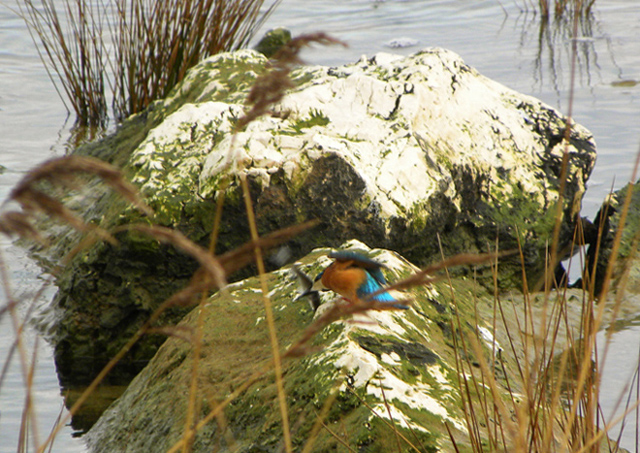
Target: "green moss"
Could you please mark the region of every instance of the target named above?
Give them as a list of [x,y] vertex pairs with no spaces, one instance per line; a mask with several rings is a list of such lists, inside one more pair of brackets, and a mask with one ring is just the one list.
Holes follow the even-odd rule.
[[429,211],[426,202],[418,202],[410,206],[407,217],[410,219],[410,227],[413,232],[418,234],[423,231],[424,231],[427,226],[429,220]]
[[[197,103],[211,101],[222,101],[230,103],[243,103],[248,92],[258,76],[264,71],[267,61],[263,56],[257,53],[225,53],[206,60],[190,70],[183,83],[175,87],[168,95],[168,101],[163,104],[163,114],[168,115],[187,103]],[[211,86],[212,80],[216,80],[216,84]]]
[[149,235],[135,230],[131,230],[122,237],[117,238],[133,253],[136,254],[147,254],[152,255],[159,252],[160,244],[158,240]]
[[300,135],[303,133],[303,129],[307,129],[316,126],[327,126],[330,122],[329,118],[325,116],[323,112],[317,109],[310,109],[309,117],[302,119],[298,120],[290,124],[290,129],[280,131],[281,134],[286,135]]
[[433,150],[436,157],[436,160],[438,164],[446,169],[450,172],[454,170],[454,166],[449,156],[451,154],[438,148],[434,148]]
[[290,78],[294,85],[298,87],[297,90],[303,89],[305,84],[312,82],[317,79],[318,75],[316,68],[303,66],[298,68],[297,68],[290,73]]
[[263,36],[254,49],[263,54],[268,58],[271,58],[277,51],[291,40],[291,32],[287,29],[279,26],[278,28],[270,30]]
[[[525,235],[524,239],[529,245],[533,241],[537,242],[538,246],[543,247],[552,233],[555,222],[556,210],[554,206],[542,206],[535,196],[524,192],[520,184],[516,183],[506,185],[501,181],[492,184],[492,197],[495,201],[485,206],[488,211],[485,215],[495,224],[516,228]],[[505,194],[506,190],[510,192]]]
[[[629,208],[626,214],[626,218],[622,233],[619,251],[620,257],[625,258],[635,251],[635,241],[640,230],[640,190],[638,184],[628,184],[616,193],[616,197],[620,206],[623,206],[630,190],[632,191]],[[620,211],[613,216],[614,227],[618,228],[620,222]],[[621,211],[623,209],[617,208]]]

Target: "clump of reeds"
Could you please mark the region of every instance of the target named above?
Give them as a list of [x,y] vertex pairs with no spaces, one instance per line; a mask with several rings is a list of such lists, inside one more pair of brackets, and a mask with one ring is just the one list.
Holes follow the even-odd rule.
[[[598,346],[597,336],[600,331],[617,321],[625,290],[624,283],[616,289],[615,299],[609,295],[625,222],[631,199],[631,189],[622,205],[619,223],[610,248],[604,251],[603,244],[608,228],[608,204],[604,205],[594,228],[598,233],[589,241],[588,259],[584,255],[581,246],[587,243],[581,222],[577,223],[574,235],[574,250],[579,250],[582,266],[582,283],[578,301],[571,292],[567,278],[554,282],[554,272],[558,263],[557,246],[551,244],[546,272],[544,293],[532,294],[523,270],[523,294],[521,300],[506,302],[496,290],[494,316],[491,320],[493,342],[488,355],[481,345],[484,341],[480,334],[455,337],[460,393],[472,451],[547,452],[618,452],[621,447],[609,437],[611,429],[640,407],[640,399],[632,397],[633,389],[628,388],[627,405],[623,414],[614,420],[606,420],[600,405],[601,380],[613,329],[608,329],[603,345]],[[502,350],[495,340],[503,331],[508,343],[502,345],[515,360],[515,371],[507,372]],[[452,329],[462,332],[460,315],[452,319]],[[636,180],[636,173],[640,159],[639,151],[632,180]],[[606,264],[600,266],[600,254],[606,255]],[[534,298],[543,298],[535,309]],[[486,323],[487,319],[477,318],[477,324]],[[561,214],[556,217],[557,227],[562,219]],[[621,393],[618,406],[625,395]]]
[[[493,342],[487,353],[486,340],[480,334],[462,335],[462,317],[457,315],[459,302],[454,299],[455,313],[451,328],[461,334],[454,336],[459,381],[458,385],[469,435],[468,441],[474,452],[498,451],[521,452],[617,452],[621,447],[610,436],[611,429],[640,406],[630,387],[624,414],[615,419],[607,420],[600,406],[601,377],[605,366],[612,329],[608,329],[604,345],[598,345],[597,336],[602,329],[615,323],[620,309],[624,287],[617,288],[615,298],[608,296],[625,214],[629,207],[629,196],[623,208],[622,220],[611,250],[607,270],[598,269],[603,275],[595,276],[596,268],[581,256],[581,262],[586,263],[583,274],[583,289],[571,292],[567,282],[549,285],[544,293],[529,293],[526,277],[523,272],[524,294],[516,300],[505,300],[496,293],[494,319],[478,318],[477,325],[491,323]],[[597,225],[600,233],[591,246],[598,252],[603,226]],[[604,281],[602,290],[594,291],[595,278]],[[575,244],[582,244],[580,226],[577,226]],[[504,358],[507,354],[516,360],[510,366]],[[502,335],[507,344],[494,340]],[[547,272],[552,276],[554,267],[548,267]],[[618,405],[626,396],[621,393]],[[454,446],[456,440],[450,431]]]
[[560,18],[567,15],[575,15],[583,17],[588,16],[592,11],[595,0],[528,0],[524,3],[526,9],[529,5],[537,9],[544,20],[548,20],[552,14],[556,18]]
[[[246,45],[280,1],[276,0],[263,10],[264,0],[173,0],[163,1],[141,0],[115,0],[109,4],[84,0],[66,0],[59,2],[52,0],[17,0],[19,9],[31,32],[46,67],[63,101],[67,100],[76,115],[78,125],[104,127],[108,121],[110,100],[113,107],[113,114],[118,121],[145,108],[150,103],[165,96],[185,75],[187,70],[204,58],[223,51],[236,50]],[[62,11],[57,10],[61,2],[64,6]]]

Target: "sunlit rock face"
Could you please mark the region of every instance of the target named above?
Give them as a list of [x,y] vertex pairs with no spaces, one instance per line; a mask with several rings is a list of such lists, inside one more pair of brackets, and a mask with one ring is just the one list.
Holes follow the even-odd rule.
[[[293,450],[301,451],[310,438],[318,414],[323,413],[324,424],[310,451],[335,451],[346,445],[357,451],[414,451],[411,446],[419,445],[419,451],[456,451],[444,425],[448,425],[458,444],[467,446],[466,424],[463,417],[454,345],[462,336],[477,335],[476,326],[485,332],[477,349],[488,356],[501,345],[491,336],[492,298],[485,290],[470,282],[456,281],[451,284],[413,287],[398,296],[412,305],[408,310],[366,312],[325,325],[306,345],[305,353],[283,361],[284,386]],[[198,322],[202,323],[202,348],[199,361],[196,395],[196,419],[202,420],[237,389],[249,384],[224,408],[224,417],[203,424],[194,439],[193,451],[279,451],[282,447],[283,431],[274,374],[269,335],[258,277],[253,277],[231,285],[208,300],[202,312],[195,310],[184,319],[143,371],[136,377],[122,397],[105,413],[86,437],[91,452],[132,451],[168,451],[181,440],[184,432],[193,366],[193,345],[190,340]],[[336,303],[346,303],[331,292],[322,293],[323,303],[315,314],[303,300],[294,301],[299,286],[295,276],[287,267],[266,276],[280,349],[284,352],[305,336],[305,330]],[[384,274],[393,283],[412,274],[418,269],[395,252],[369,249],[357,240],[343,245],[342,249],[359,251],[385,265]],[[332,261],[326,256],[330,249],[317,249],[298,262],[305,273],[316,275]],[[461,318],[456,318],[452,300],[474,291],[475,298],[456,302]],[[502,362],[502,371],[518,369],[507,353]],[[518,381],[501,373],[496,378],[501,392],[508,379]],[[395,426],[401,435],[396,435],[390,426]]]
[[[152,221],[179,229],[194,241],[207,246],[217,200],[226,191],[217,252],[229,250],[245,242],[250,235],[237,174],[247,174],[260,234],[312,218],[319,219],[320,226],[293,239],[288,245],[294,257],[303,256],[315,247],[334,247],[353,237],[373,246],[396,250],[419,265],[458,252],[485,251],[497,243],[502,250],[521,247],[527,270],[535,280],[544,264],[543,253],[550,239],[557,214],[562,212],[561,247],[571,239],[586,181],[595,162],[595,144],[590,133],[575,123],[567,133],[565,117],[536,99],[515,92],[477,73],[452,52],[440,49],[426,49],[408,58],[383,53],[342,67],[300,67],[292,75],[295,86],[271,114],[252,121],[244,131],[232,134],[251,86],[267,65],[267,59],[253,51],[222,54],[199,63],[166,99],[152,104],[147,111],[128,120],[114,135],[77,151],[116,163],[131,177],[157,215]],[[120,248],[101,243],[75,258],[60,279],[56,303],[62,315],[52,330],[62,381],[91,378],[121,348],[162,301],[185,284],[197,266],[189,258],[140,234],[120,233]],[[92,221],[107,228],[140,220],[140,214],[97,189],[88,211]],[[137,372],[152,355],[162,337],[145,337],[119,364],[123,372]],[[505,289],[522,283],[520,258],[501,262],[499,285]],[[160,324],[171,324],[184,315],[185,309],[167,313]],[[563,180],[564,194],[558,195]]]
[[[524,96],[478,74],[453,53],[442,49],[427,49],[407,58],[383,53],[340,68],[304,67],[293,74],[297,87],[273,108],[273,116],[262,116],[237,135],[230,134],[244,108],[239,99],[209,100],[218,91],[228,91],[228,86],[262,71],[263,59],[251,52],[222,55],[206,61],[194,70],[187,82],[164,103],[164,108],[180,104],[181,97],[191,98],[194,91],[203,93],[194,102],[183,103],[152,130],[130,158],[135,180],[165,223],[180,224],[189,213],[188,207],[216,197],[223,183],[229,192],[237,188],[235,174],[245,171],[252,179],[260,226],[267,231],[306,218],[320,218],[322,234],[311,234],[303,239],[305,251],[311,245],[334,245],[353,235],[371,243],[402,251],[419,263],[440,253],[436,235],[440,235],[445,253],[486,249],[486,244],[499,239],[503,248],[516,247],[517,230],[527,259],[534,269],[559,211],[555,209],[561,177],[567,182],[563,196],[564,232],[573,231],[586,181],[595,162],[595,145],[590,132],[575,124],[567,134],[565,117],[532,97]],[[567,161],[563,176],[563,155],[566,151]]]

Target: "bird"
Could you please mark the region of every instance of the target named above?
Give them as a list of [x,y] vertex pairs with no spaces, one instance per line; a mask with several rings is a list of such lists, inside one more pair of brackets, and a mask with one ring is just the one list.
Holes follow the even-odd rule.
[[409,307],[400,303],[390,294],[386,291],[374,294],[388,284],[381,270],[384,265],[367,257],[360,253],[353,251],[333,251],[327,256],[335,260],[316,277],[316,281],[310,290],[316,290],[318,281],[324,287],[333,291],[353,303],[369,303],[373,301],[393,304],[393,308],[406,309]]
[[298,291],[299,295],[294,299],[294,302],[304,297],[309,297],[310,305],[314,313],[316,312],[321,303],[320,298],[319,291],[313,289],[314,281],[308,275],[304,273],[296,263],[293,263],[292,269],[299,281],[300,287]]

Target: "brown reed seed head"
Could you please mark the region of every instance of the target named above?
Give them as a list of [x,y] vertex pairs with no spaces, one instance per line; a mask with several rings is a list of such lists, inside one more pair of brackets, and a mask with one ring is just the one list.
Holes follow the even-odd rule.
[[9,211],[0,215],[0,233],[10,236],[16,235],[26,239],[33,240],[42,244],[46,242],[36,229],[31,223],[27,214],[15,211]]
[[41,243],[45,242],[33,225],[34,214],[39,212],[68,224],[77,230],[86,232],[91,231],[113,244],[117,242],[110,234],[94,225],[85,222],[59,200],[55,198],[49,193],[52,188],[61,187],[68,189],[79,189],[85,176],[96,176],[145,214],[153,216],[153,211],[143,202],[136,189],[132,184],[124,180],[122,173],[116,168],[109,164],[93,158],[76,156],[66,156],[47,161],[37,166],[26,174],[12,190],[7,201],[14,201],[20,204],[23,212],[9,211],[0,215],[0,232],[9,235],[16,235],[35,240]]
[[152,211],[141,199],[136,188],[124,179],[122,173],[115,167],[105,162],[93,158],[77,156],[66,156],[49,160],[39,165],[27,173],[23,179],[11,190],[10,198],[21,203],[24,207],[39,208],[45,212],[55,214],[48,205],[50,196],[42,197],[43,193],[37,187],[40,182],[46,182],[52,185],[58,185],[69,188],[75,188],[77,184],[77,177],[88,174],[97,176],[113,189],[144,213],[152,216]]

